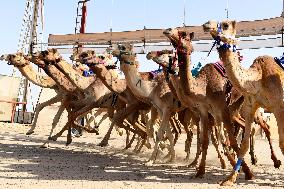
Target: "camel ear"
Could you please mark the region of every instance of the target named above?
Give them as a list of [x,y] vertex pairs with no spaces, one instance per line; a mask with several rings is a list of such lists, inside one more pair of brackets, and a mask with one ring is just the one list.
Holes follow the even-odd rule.
[[234,20],[233,22],[232,20],[232,26],[234,30],[236,27],[237,22]]
[[193,39],[195,34],[193,33],[195,32],[191,32],[190,35],[190,40],[192,40]]
[[57,49],[53,48],[52,51],[54,54],[57,53]]

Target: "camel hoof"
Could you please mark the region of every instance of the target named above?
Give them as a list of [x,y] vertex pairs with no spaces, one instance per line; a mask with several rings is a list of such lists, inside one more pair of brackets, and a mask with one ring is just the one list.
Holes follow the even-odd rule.
[[186,167],[195,167],[196,166],[198,162],[196,161],[194,161],[191,163]]
[[234,182],[228,180],[226,181],[221,182],[221,184],[219,185],[224,186],[230,186],[234,185]]
[[108,142],[101,141],[103,142],[100,142],[97,146],[103,147],[108,146]]
[[199,168],[195,176],[197,178],[203,178],[205,173],[205,168]]
[[223,186],[232,186],[236,181],[238,174],[239,173],[234,171],[223,181],[222,181],[220,185]]
[[45,143],[41,145],[40,148],[48,148],[50,146],[46,143]]
[[147,166],[153,166],[154,162],[153,160],[150,160],[144,164]]
[[274,163],[274,167],[279,169],[281,165],[281,161],[280,160],[276,160]]
[[49,139],[47,140],[57,141],[57,137],[53,136],[51,136],[47,138]]
[[258,160],[256,156],[253,158],[251,158],[251,161],[252,165],[256,165]]
[[254,180],[254,175],[250,172],[246,174],[245,175],[245,180]]
[[28,135],[30,135],[34,133],[34,131],[29,131],[25,134]]
[[66,145],[67,147],[70,143],[71,145],[72,139],[68,139],[66,143]]

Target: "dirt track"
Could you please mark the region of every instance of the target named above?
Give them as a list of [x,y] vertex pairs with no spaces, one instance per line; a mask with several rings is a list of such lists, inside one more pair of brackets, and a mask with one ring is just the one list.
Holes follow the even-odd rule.
[[[230,173],[231,167],[228,165],[226,170],[222,170],[216,154],[212,146],[209,147],[209,152],[207,158],[206,176],[202,179],[194,178],[195,168],[187,168],[183,159],[186,155],[183,151],[184,137],[179,140],[176,149],[177,157],[176,164],[167,165],[163,164],[159,164],[152,167],[148,167],[144,165],[149,156],[151,151],[143,148],[143,153],[136,155],[131,150],[123,150],[125,136],[119,137],[114,133],[109,146],[105,148],[95,146],[102,138],[104,131],[98,136],[86,134],[79,138],[74,138],[73,143],[68,147],[65,146],[65,137],[61,137],[57,142],[52,142],[49,149],[43,149],[39,147],[47,137],[49,128],[38,128],[33,136],[25,136],[28,126],[5,124],[0,124],[0,189],[19,188],[23,189],[28,188],[42,189],[51,188],[68,188],[75,189],[80,188],[84,189],[115,188],[162,188],[225,188],[219,186],[217,183]],[[235,186],[229,188],[257,188],[284,187],[284,177],[283,166],[278,170],[273,167],[268,144],[263,138],[256,141],[256,154],[258,157],[258,166],[250,166],[257,178],[252,181],[245,181],[242,173]],[[274,146],[277,152],[277,156],[284,164],[284,159],[278,146],[277,141],[274,141]],[[194,142],[191,159],[194,157],[196,146]]]

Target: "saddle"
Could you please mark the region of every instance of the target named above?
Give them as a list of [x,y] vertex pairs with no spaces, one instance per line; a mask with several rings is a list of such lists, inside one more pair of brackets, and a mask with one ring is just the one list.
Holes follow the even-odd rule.
[[[223,76],[221,77],[227,78],[226,72],[222,62],[220,61],[213,63],[214,68]],[[226,97],[226,101],[227,105],[229,105],[231,97],[232,89],[233,86],[232,86],[231,82],[227,79],[226,87],[225,91]]]

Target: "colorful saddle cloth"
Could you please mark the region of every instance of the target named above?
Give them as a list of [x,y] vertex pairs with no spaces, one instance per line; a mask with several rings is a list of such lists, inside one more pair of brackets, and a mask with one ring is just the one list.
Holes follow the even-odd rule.
[[222,62],[220,61],[218,61],[214,63],[213,64],[215,68],[223,77],[227,77],[225,70],[225,69]]
[[283,54],[280,58],[276,57],[274,57],[275,62],[284,70],[284,52]]

